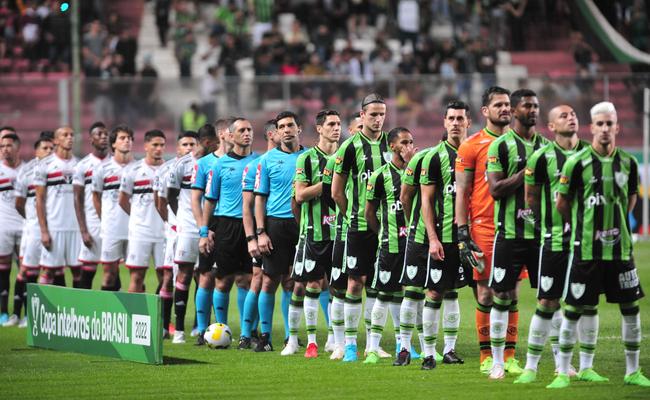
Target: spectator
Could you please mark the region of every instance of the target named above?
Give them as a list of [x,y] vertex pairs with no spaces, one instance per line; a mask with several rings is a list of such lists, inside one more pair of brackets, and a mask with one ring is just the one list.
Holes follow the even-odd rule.
[[85,33],[82,40],[83,44],[82,52],[83,54],[83,65],[86,76],[100,76],[100,65],[102,61],[107,35],[98,19],[90,23],[88,32]]
[[378,57],[372,62],[372,69],[374,76],[375,80],[391,80],[395,73],[396,73],[397,67],[396,63],[393,59],[391,52],[387,49],[383,49],[380,53]]
[[252,43],[254,47],[259,45],[264,34],[272,29],[273,4],[273,0],[255,0],[253,3],[253,7],[254,23],[252,27]]
[[398,66],[398,70],[399,74],[404,75],[415,75],[419,74],[419,70],[418,65],[411,51],[406,51],[402,53],[402,58]]
[[332,54],[334,41],[334,37],[328,26],[324,24],[320,24],[317,28],[312,40],[314,47],[314,52],[319,56],[320,60],[329,60]]
[[207,118],[205,114],[201,112],[199,106],[195,103],[191,103],[190,107],[183,113],[181,120],[181,131],[198,131],[198,129],[207,123]]
[[217,95],[223,90],[223,86],[219,78],[219,70],[216,66],[208,67],[207,73],[203,78],[201,82],[200,91],[202,103],[202,111],[206,116],[208,121],[215,121],[217,113]]
[[141,103],[141,109],[143,114],[150,117],[154,115],[155,111],[155,101],[156,82],[158,77],[158,73],[152,63],[151,55],[147,54],[143,60],[143,67],[139,74],[140,79],[137,91],[137,98]]
[[573,32],[571,36],[573,56],[578,68],[579,74],[584,76],[584,71],[593,76],[597,72],[598,66],[596,60],[596,54],[593,49],[585,40],[581,32]]
[[514,51],[521,51],[525,50],[524,14],[527,4],[527,0],[510,0],[505,3],[504,9],[508,12],[508,22],[510,26],[511,34],[510,33],[511,41],[511,49]]
[[400,0],[397,7],[397,23],[399,31],[399,37],[400,41],[403,46],[409,41],[411,46],[414,51],[414,49],[418,41],[418,37],[420,22],[419,6],[417,0]]
[[171,0],[155,0],[155,16],[159,39],[160,43],[163,48],[167,46],[167,36],[170,25],[169,20],[169,16],[171,4]]
[[134,76],[136,72],[136,66],[135,59],[138,49],[138,44],[136,39],[134,30],[124,29],[121,33],[115,47],[115,53],[122,57],[122,63],[120,67],[120,73],[124,76]]
[[179,64],[180,76],[182,78],[191,78],[191,66],[192,58],[196,50],[196,43],[192,32],[188,30],[179,44],[177,41],[175,54]]

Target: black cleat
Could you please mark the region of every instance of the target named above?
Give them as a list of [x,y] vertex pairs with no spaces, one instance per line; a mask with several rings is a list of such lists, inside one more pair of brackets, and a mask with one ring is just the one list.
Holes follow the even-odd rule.
[[252,346],[252,342],[250,338],[242,336],[243,337],[240,337],[238,348],[239,350],[243,350],[250,349]]
[[196,346],[202,346],[206,345],[206,341],[204,337],[204,333],[206,332],[199,332],[199,334],[197,337],[197,341],[195,345]]
[[260,336],[257,330],[253,330],[251,333],[251,342],[254,348],[256,346],[260,339]]
[[424,370],[431,370],[435,368],[436,366],[436,362],[434,356],[429,356],[424,358],[422,364],[421,369]]
[[262,334],[255,348],[254,349],[255,352],[266,352],[273,351],[273,348],[270,341],[270,336],[267,332],[266,334]]
[[443,355],[443,363],[446,364],[464,364],[464,360],[461,358],[456,354],[454,349],[453,349]]
[[410,351],[405,349],[406,348],[402,348],[398,355],[397,359],[393,362],[393,366],[406,366],[410,364],[411,358]]

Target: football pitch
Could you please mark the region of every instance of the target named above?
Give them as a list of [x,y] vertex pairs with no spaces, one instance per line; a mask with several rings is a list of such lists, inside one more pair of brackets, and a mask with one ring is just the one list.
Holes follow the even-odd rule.
[[[553,362],[548,343],[543,354],[537,382],[526,386],[513,385],[513,376],[498,382],[489,381],[478,369],[478,348],[474,326],[474,302],[470,289],[460,289],[461,315],[457,352],[465,361],[464,365],[440,365],[432,371],[421,371],[419,359],[404,368],[391,367],[392,360],[384,359],[378,365],[366,366],[362,362],[350,363],[329,360],[329,353],[322,352],[317,360],[303,358],[304,347],[296,356],[280,357],[284,332],[278,294],[273,333],[275,352],[265,353],[236,350],[236,340],[229,350],[215,350],[194,346],[194,340],[187,332],[188,344],[172,345],[170,340],[163,341],[164,365],[154,366],[101,357],[30,348],[26,346],[26,330],[17,328],[0,328],[0,398],[12,399],[85,398],[253,398],[361,399],[470,398],[477,400],[490,399],[650,399],[650,390],[622,385],[625,366],[618,308],[614,305],[600,303],[600,329],[594,367],[601,374],[610,378],[608,383],[573,382],[568,389],[550,391],[543,387],[553,380]],[[520,294],[520,331],[517,356],[523,368],[529,322],[535,308],[534,291],[526,287]],[[636,245],[635,255],[641,281],[650,288],[650,242]],[[235,290],[230,301],[229,319],[235,340],[240,335]],[[650,301],[646,298],[641,300],[641,317],[643,330],[650,333]],[[647,333],[641,347],[641,367],[650,373],[650,358]],[[394,350],[393,329],[389,318],[381,346],[388,351]],[[324,319],[321,313],[318,341],[322,350],[326,337]],[[150,269],[147,279],[147,288],[156,288],[155,275]],[[194,303],[188,311],[187,325],[191,327]],[[122,284],[128,283],[128,272],[122,268]],[[366,336],[360,333],[359,349],[363,350]],[[572,364],[578,367],[577,346]],[[301,340],[306,342],[303,317]]]

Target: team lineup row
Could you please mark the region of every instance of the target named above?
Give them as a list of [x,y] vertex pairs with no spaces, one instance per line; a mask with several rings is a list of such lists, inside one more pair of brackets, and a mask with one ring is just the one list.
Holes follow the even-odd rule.
[[[567,388],[571,376],[594,382],[606,380],[593,369],[600,294],[620,305],[626,361],[625,384],[650,386],[639,367],[640,325],[638,301],[643,295],[632,256],[632,243],[627,214],[636,201],[639,181],[636,159],[614,145],[619,127],[613,103],[599,103],[591,109],[592,143],[577,139],[579,122],[571,106],[559,105],[550,110],[548,129],[556,136],[551,142],[536,131],[539,104],[535,92],[491,87],[483,95],[481,112],[486,121],[485,128],[468,138],[469,107],[461,102],[449,102],[444,115],[445,138],[437,145],[417,152],[410,131],[402,127],[382,131],[387,106],[379,94],[364,97],[359,116],[349,123],[351,136],[339,145],[342,123],[336,110],[323,110],[316,116],[317,145],[310,149],[300,147],[301,122],[292,111],[282,112],[264,128],[268,151],[260,156],[251,151],[253,128],[246,118],[230,118],[178,136],[176,158],[164,163],[165,134],[155,129],[144,134],[145,158],[134,162],[131,152],[134,132],[122,125],[109,132],[100,122],[89,129],[93,153],[79,161],[72,155],[74,132],[65,126],[35,143],[35,159],[25,164],[17,159],[20,140],[16,134],[2,132],[2,213],[11,222],[1,227],[0,291],[8,293],[12,253],[22,256],[10,324],[17,324],[24,298],[25,282],[35,282],[42,268],[41,283],[65,285],[62,267],[71,267],[75,287],[90,288],[99,262],[103,265],[102,290],[120,290],[118,266],[123,259],[130,272],[129,292],[144,292],[144,277],[151,259],[159,276],[165,329],[170,325],[172,305],[177,315],[173,343],[185,343],[184,322],[192,277],[199,279],[195,296],[197,331],[206,331],[213,305],[216,321],[226,323],[230,289],[238,285],[241,331],[239,348],[272,351],[271,330],[277,287],[283,288],[286,341],[282,356],[298,352],[298,330],[304,313],[308,340],[305,357],[317,357],[316,329],[320,302],[330,331],[325,349],[333,358],[353,363],[359,357],[356,343],[365,287],[366,364],[376,364],[386,353],[379,345],[389,312],[398,331],[395,367],[411,363],[413,330],[418,330],[423,354],[422,369],[435,369],[436,362],[463,363],[454,348],[460,318],[456,288],[471,285],[477,302],[476,321],[482,371],[491,379],[502,379],[506,372],[519,375],[515,383],[533,383],[544,344],[550,339],[558,373],[549,388]],[[531,321],[526,365],[522,370],[514,356],[517,338],[519,285],[526,277],[538,292],[537,310]],[[443,314],[444,349],[440,357],[436,351],[441,310]],[[580,336],[580,370],[571,367],[572,350]],[[8,313],[5,295],[2,313]],[[75,208],[76,220],[67,213]]]

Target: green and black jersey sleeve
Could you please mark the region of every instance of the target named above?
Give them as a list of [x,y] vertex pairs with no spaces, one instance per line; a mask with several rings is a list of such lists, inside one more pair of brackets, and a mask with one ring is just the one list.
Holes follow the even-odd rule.
[[372,174],[367,186],[367,201],[378,203],[378,211],[381,227],[379,236],[381,249],[390,253],[398,253],[404,249],[407,232],[406,224],[402,205],[399,199],[400,193],[402,175],[403,171],[398,168],[391,162],[381,167]]

